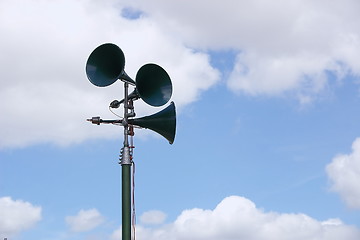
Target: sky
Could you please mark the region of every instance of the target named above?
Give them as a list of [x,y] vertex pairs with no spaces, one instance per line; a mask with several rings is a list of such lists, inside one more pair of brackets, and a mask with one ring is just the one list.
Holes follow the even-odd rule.
[[[88,81],[85,71],[86,59],[96,47],[104,43],[114,43],[123,50],[126,60],[125,71],[132,79],[143,64],[155,63],[163,67],[171,77],[177,116],[176,138],[171,146],[165,138],[149,130],[136,128],[134,138],[136,233],[137,240],[210,240],[214,239],[235,240],[241,239],[256,240],[278,239],[355,240],[360,238],[360,81],[360,2],[356,0],[299,0],[249,1],[227,0],[198,1],[94,0],[0,0],[0,134],[0,239],[23,240],[117,240],[121,239],[121,168],[118,157],[123,143],[123,128],[115,125],[92,125],[85,119],[97,116],[107,119],[117,118],[108,108],[110,101],[123,99],[123,84],[120,80],[107,87],[96,87]],[[150,115],[168,106],[152,107],[140,99],[135,102],[135,111],[138,117]],[[115,113],[123,115],[119,108]]]

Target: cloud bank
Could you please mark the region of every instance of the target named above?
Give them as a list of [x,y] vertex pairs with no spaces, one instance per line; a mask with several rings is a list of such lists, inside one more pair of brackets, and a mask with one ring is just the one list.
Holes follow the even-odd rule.
[[41,207],[32,205],[31,203],[20,200],[14,200],[9,197],[0,197],[0,240],[7,237],[11,237],[33,227],[38,222],[41,220],[41,211],[42,211]]
[[160,26],[169,31],[176,29],[177,33],[181,33],[183,41],[194,48],[211,49],[233,49],[238,51],[235,66],[228,80],[228,87],[233,91],[254,95],[264,94],[269,95],[275,95],[294,90],[298,94],[315,94],[325,87],[329,81],[328,73],[332,72],[339,81],[347,75],[359,76],[360,72],[360,40],[359,27],[360,29],[360,17],[357,12],[360,6],[359,2],[355,0],[337,1],[329,2],[325,0],[315,1],[308,0],[302,1],[298,0],[294,1],[279,0],[270,2],[262,0],[248,1],[241,1],[231,0],[223,1],[215,0],[210,2],[206,1],[180,1],[175,3],[163,0],[152,1],[138,0],[133,3],[140,9],[147,12]]
[[[95,138],[114,138],[120,134],[111,127],[96,128],[84,120],[88,118],[99,115],[105,118],[113,118],[107,107],[112,100],[122,98],[123,85],[119,82],[107,88],[97,88],[87,80],[85,72],[85,63],[91,52],[101,43],[112,42],[121,47],[126,57],[126,71],[132,78],[143,64],[154,62],[162,66],[171,76],[174,87],[173,99],[179,108],[197,99],[200,93],[218,82],[220,73],[211,66],[209,57],[204,53],[196,52],[182,44],[179,39],[159,28],[157,24],[148,18],[129,19],[120,15],[126,5],[120,1],[99,2],[88,0],[72,1],[68,0],[42,1],[5,0],[0,2],[0,30],[2,34],[0,41],[1,86],[0,91],[0,110],[3,116],[0,120],[0,130],[2,134],[0,148],[23,147],[38,143],[50,142],[61,145],[65,145]],[[149,110],[141,105],[137,109],[138,116]]]
[[326,171],[329,178],[331,182],[331,189],[336,192],[340,194],[341,197],[349,207],[353,208],[360,209],[360,189],[359,185],[360,181],[360,138],[357,138],[352,145],[352,152],[349,154],[344,154],[336,156],[329,165],[326,166]]
[[[174,222],[157,228],[145,228],[137,225],[137,235],[136,239],[143,240],[207,240],[219,239],[228,240],[238,239],[257,240],[277,239],[284,240],[302,240],[306,239],[329,240],[345,239],[350,240],[355,240],[360,238],[360,230],[356,227],[347,225],[343,223],[338,219],[329,219],[325,221],[319,221],[304,214],[286,213],[267,212],[259,208],[251,201],[245,198],[237,196],[231,196],[226,198],[217,205],[215,209],[211,210],[199,209],[197,208],[183,211]],[[121,231],[116,230],[111,237],[112,240],[120,239]]]
[[[202,93],[222,80],[235,93],[254,95],[293,95],[303,103],[309,102],[334,80],[339,82],[348,76],[358,77],[360,73],[360,16],[357,11],[360,7],[358,0],[332,1],[293,1],[279,0],[270,2],[262,0],[246,1],[229,0],[225,1],[215,0],[210,2],[202,0],[194,2],[188,0],[175,2],[161,0],[149,1],[139,0],[135,1],[115,0],[103,2],[88,0],[73,1],[67,0],[44,1],[4,0],[0,4],[0,30],[2,34],[0,41],[0,61],[1,67],[0,110],[3,116],[0,120],[1,139],[0,148],[25,147],[34,144],[48,142],[65,145],[95,138],[115,138],[119,134],[110,127],[96,128],[84,122],[86,118],[99,115],[105,118],[111,118],[106,106],[113,100],[122,98],[122,86],[120,82],[106,88],[96,88],[87,81],[84,69],[87,58],[93,49],[102,43],[111,42],[118,44],[126,55],[126,72],[133,77],[142,65],[149,62],[155,62],[167,70],[172,79],[174,87],[173,99],[180,109],[190,103],[198,100]],[[222,79],[221,69],[215,69],[211,64],[211,51],[230,50],[237,53],[233,68],[227,79]],[[137,108],[138,116],[152,111],[139,102]]]

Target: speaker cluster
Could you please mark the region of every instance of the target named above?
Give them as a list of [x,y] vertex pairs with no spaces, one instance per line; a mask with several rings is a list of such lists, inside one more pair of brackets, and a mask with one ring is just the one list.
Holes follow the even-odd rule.
[[[165,137],[171,145],[174,141],[176,129],[176,114],[174,102],[161,111],[152,115],[139,118],[131,118],[136,115],[133,113],[133,106],[132,102],[137,99],[141,99],[149,105],[157,107],[165,105],[171,99],[172,93],[172,83],[168,74],[163,68],[156,64],[150,63],[143,65],[138,71],[134,81],[125,71],[125,57],[123,51],[116,45],[112,43],[106,43],[97,47],[90,55],[86,64],[86,73],[87,77],[91,83],[98,87],[106,87],[118,80],[124,81],[125,93],[124,99],[120,101],[115,100],[109,106],[113,108],[117,108],[124,103],[124,117],[122,121],[116,120],[103,120],[97,117],[88,120],[95,124],[106,123],[121,123],[126,127],[131,125],[150,129]],[[127,89],[129,85],[135,86],[135,90],[129,94]]]

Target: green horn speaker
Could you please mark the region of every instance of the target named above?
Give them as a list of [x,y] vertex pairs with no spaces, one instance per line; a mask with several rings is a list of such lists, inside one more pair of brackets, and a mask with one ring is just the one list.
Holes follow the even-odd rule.
[[108,86],[112,84],[119,79],[123,79],[131,83],[136,83],[124,72],[125,62],[125,58],[124,54],[120,48],[116,45],[111,43],[106,43],[97,47],[90,55],[87,61],[86,66],[86,73],[88,78],[91,83],[99,87],[103,87]]
[[161,106],[165,104],[170,100],[172,93],[172,85],[170,77],[164,69],[158,65],[151,63],[142,66],[138,71],[136,77],[136,88],[139,95],[146,103],[152,106]]
[[129,119],[128,122],[130,124],[145,128],[150,129],[156,132],[166,138],[169,142],[171,145],[174,141],[176,129],[176,115],[175,106],[174,102],[170,102],[172,103],[167,107],[161,111],[152,115],[143,117],[141,118],[133,119]]

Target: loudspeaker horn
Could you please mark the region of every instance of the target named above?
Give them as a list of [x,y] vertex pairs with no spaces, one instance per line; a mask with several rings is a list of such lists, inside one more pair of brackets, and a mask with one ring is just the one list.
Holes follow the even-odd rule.
[[132,119],[128,119],[129,124],[145,128],[150,129],[156,132],[166,138],[169,142],[171,145],[174,141],[176,129],[176,115],[175,106],[174,102],[170,102],[172,103],[167,107],[161,111],[152,115],[143,117],[142,118]]
[[124,71],[125,63],[125,58],[124,54],[120,48],[116,45],[111,43],[106,43],[97,47],[90,55],[87,61],[86,66],[86,73],[88,78],[90,82],[99,87],[104,87],[113,84],[116,80],[121,79],[135,86],[135,81],[130,78]]
[[165,70],[157,64],[150,63],[142,66],[138,71],[136,77],[136,88],[139,95],[146,103],[152,106],[161,106],[165,104],[170,100],[172,93],[172,85],[171,80],[169,76]]

